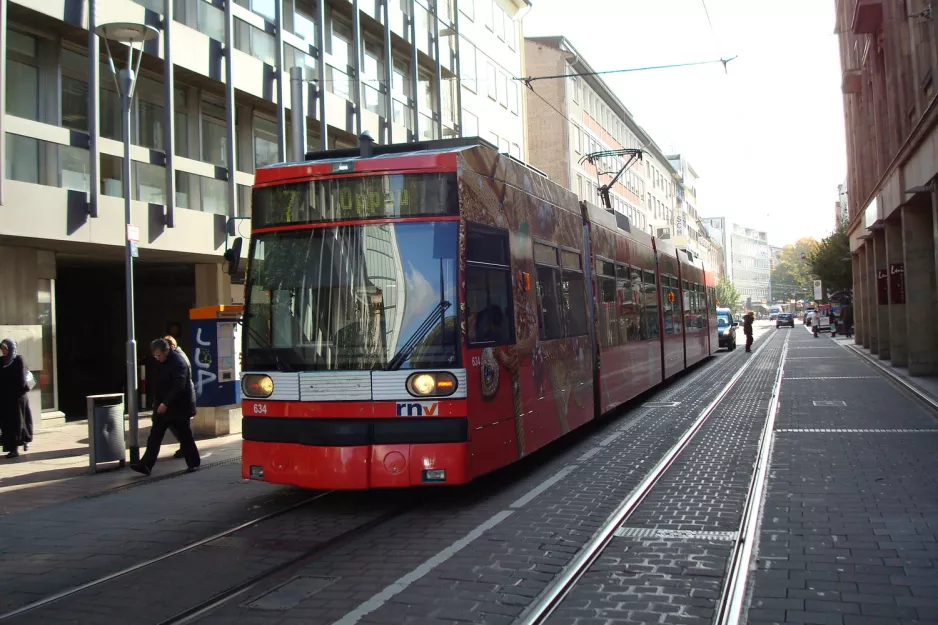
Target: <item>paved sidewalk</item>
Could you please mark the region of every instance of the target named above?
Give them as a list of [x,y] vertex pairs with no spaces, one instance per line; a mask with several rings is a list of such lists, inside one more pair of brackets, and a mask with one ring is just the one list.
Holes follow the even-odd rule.
[[[87,422],[78,422],[37,432],[29,450],[15,459],[0,458],[0,516],[24,511],[141,483],[141,476],[127,468],[117,470],[117,463],[100,465],[98,474],[92,473],[89,464]],[[203,467],[237,459],[241,452],[241,434],[197,441],[202,457]],[[153,476],[158,478],[185,470],[185,460],[172,458],[179,445],[168,431]],[[150,427],[150,419],[141,417],[139,433],[141,453],[145,447]]]
[[938,622],[938,454],[938,420],[933,412],[902,390],[877,367],[837,340],[793,331],[785,366],[755,572],[748,622],[803,623],[850,625]]

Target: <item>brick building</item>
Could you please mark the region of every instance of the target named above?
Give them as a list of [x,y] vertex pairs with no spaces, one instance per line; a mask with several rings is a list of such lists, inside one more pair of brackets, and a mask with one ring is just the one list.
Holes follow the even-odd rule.
[[895,366],[907,367],[911,375],[938,375],[938,327],[932,322],[938,309],[936,273],[938,148],[938,14],[927,0],[835,0],[842,67],[842,86],[846,123],[848,170],[847,187],[850,242],[854,287],[856,341]]

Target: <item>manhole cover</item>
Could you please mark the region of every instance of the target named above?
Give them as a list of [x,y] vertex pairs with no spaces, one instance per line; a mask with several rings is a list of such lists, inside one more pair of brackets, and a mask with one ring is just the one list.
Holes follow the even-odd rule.
[[846,403],[841,400],[826,400],[824,401],[813,401],[813,405],[817,407],[845,407]]
[[334,577],[298,576],[247,603],[241,606],[253,609],[275,611],[283,611],[291,609],[303,601],[326,588],[340,578]]
[[643,408],[670,408],[678,406],[681,402],[651,402],[643,404]]

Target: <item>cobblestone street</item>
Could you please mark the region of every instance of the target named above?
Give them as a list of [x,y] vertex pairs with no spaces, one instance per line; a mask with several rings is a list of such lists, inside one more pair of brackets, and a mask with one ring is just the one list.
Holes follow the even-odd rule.
[[[743,583],[741,623],[938,623],[938,502],[932,437],[938,435],[938,422],[929,410],[845,343],[804,331],[757,327],[756,353],[722,352],[660,392],[633,401],[621,415],[590,426],[514,466],[457,489],[321,493],[240,480],[237,463],[220,462],[196,474],[144,479],[102,493],[122,473],[73,476],[69,495],[44,504],[43,489],[60,487],[22,477],[16,496],[35,500],[8,510],[0,520],[0,621],[14,623],[294,623],[538,623],[585,625],[604,623],[711,623],[728,606],[731,582]],[[750,561],[737,563],[756,467],[764,450],[768,463]],[[598,548],[595,537],[610,534]]]

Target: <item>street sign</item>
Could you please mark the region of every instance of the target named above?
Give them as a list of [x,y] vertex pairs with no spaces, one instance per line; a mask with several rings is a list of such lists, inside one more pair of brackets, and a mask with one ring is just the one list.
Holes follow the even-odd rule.
[[140,232],[139,227],[131,224],[127,224],[127,241],[137,243],[140,239]]
[[134,259],[139,257],[139,250],[137,242],[133,241],[130,241],[130,247],[131,255]]
[[820,280],[814,280],[814,297],[816,300],[820,300],[823,298],[822,281]]

